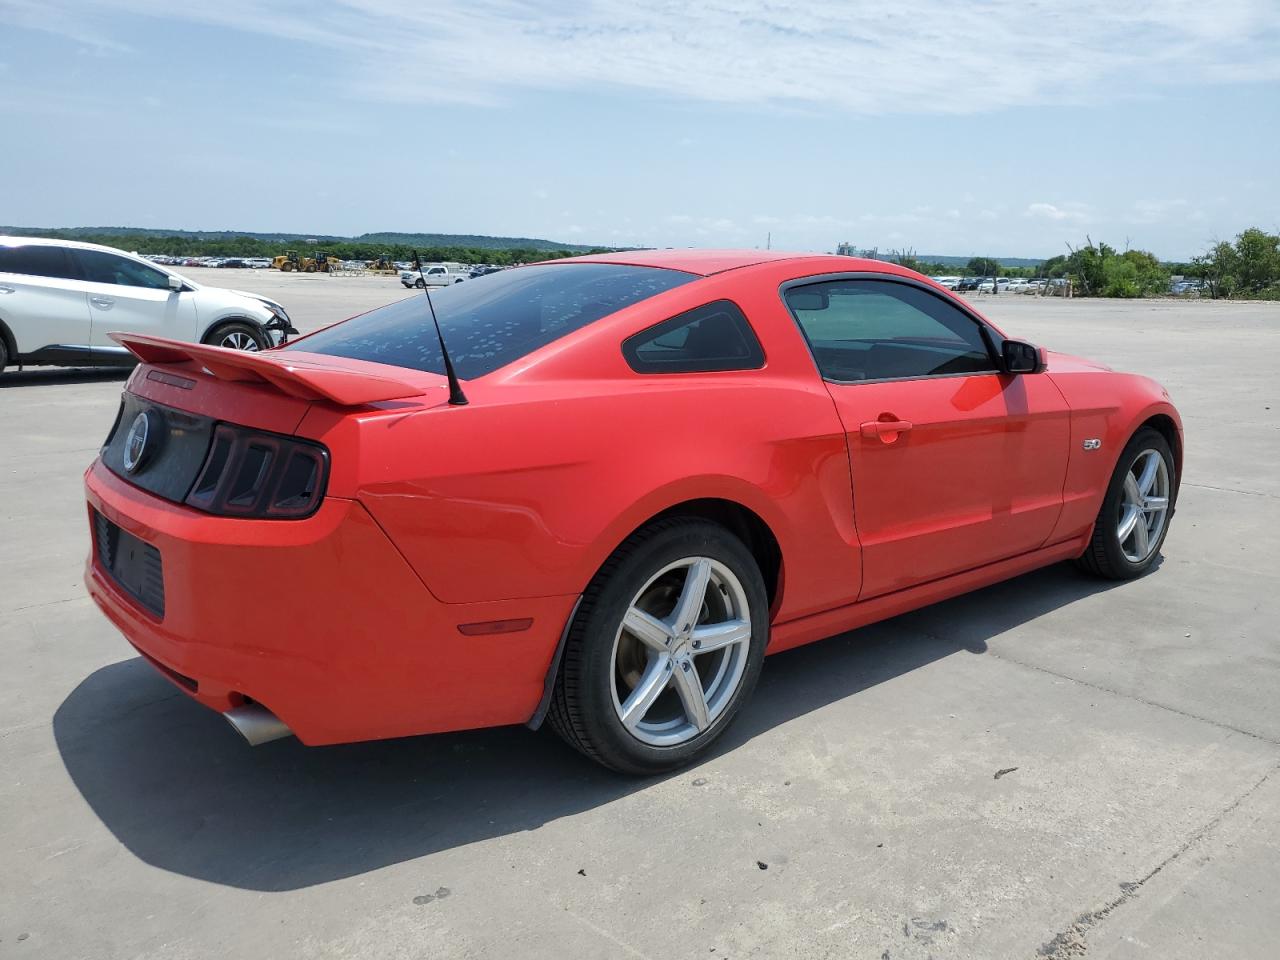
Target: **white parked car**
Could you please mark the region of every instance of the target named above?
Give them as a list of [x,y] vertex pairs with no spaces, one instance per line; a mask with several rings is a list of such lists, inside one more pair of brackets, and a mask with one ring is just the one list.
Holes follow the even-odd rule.
[[448,286],[470,278],[470,268],[458,263],[423,263],[421,276],[414,268],[401,270],[399,274],[400,281],[406,288],[439,287]]
[[283,306],[258,295],[199,284],[137,256],[109,247],[70,241],[0,236],[0,372],[8,365],[126,366],[136,362],[131,354],[108,337],[111,332],[143,333],[243,350],[260,350],[281,344],[295,331]]
[[980,292],[984,292],[989,293],[998,291],[1003,292],[1008,289],[1010,281],[1008,277],[999,277],[985,279],[976,289]]

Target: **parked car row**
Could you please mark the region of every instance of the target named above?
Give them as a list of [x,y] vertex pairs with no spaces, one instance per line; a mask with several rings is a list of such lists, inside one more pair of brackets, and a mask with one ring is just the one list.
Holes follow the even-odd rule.
[[283,306],[260,295],[202,285],[149,260],[112,248],[81,242],[0,236],[0,372],[8,365],[99,366],[132,365],[136,358],[110,336],[125,331],[250,351],[262,350],[282,344],[295,330]]
[[961,292],[1000,293],[1006,292],[1015,293],[1036,293],[1047,287],[1060,287],[1066,284],[1066,279],[990,277],[970,276],[963,277],[955,276],[933,276],[933,280],[949,290]]
[[400,268],[399,281],[407,288],[442,287],[498,272],[508,268],[494,265],[468,265],[455,262],[444,262],[440,263],[423,264],[421,274],[411,263]]
[[151,254],[140,257],[156,265],[169,266],[256,269],[266,269],[272,267],[272,259],[263,257],[181,257]]
[[[280,265],[269,257],[184,257],[153,254],[147,254],[140,257],[156,265],[171,266],[240,269],[267,269]],[[489,274],[506,268],[502,266],[487,264],[465,264],[454,262],[423,264],[427,286],[438,287]],[[384,261],[384,265],[394,267],[403,285],[408,288],[416,287],[420,288],[424,285],[413,263],[405,261],[388,262]],[[354,261],[356,267],[364,266],[363,261]],[[340,266],[342,261],[333,261]]]

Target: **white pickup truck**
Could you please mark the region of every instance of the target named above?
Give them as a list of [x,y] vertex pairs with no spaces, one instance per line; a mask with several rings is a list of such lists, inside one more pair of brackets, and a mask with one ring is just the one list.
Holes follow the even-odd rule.
[[460,263],[444,262],[440,263],[423,264],[421,277],[416,269],[401,270],[399,274],[400,282],[407,288],[440,287],[447,286],[470,278],[469,268]]

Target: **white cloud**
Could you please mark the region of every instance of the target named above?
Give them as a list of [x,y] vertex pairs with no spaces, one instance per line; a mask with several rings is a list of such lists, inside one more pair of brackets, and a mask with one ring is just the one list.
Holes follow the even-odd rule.
[[1057,221],[1084,222],[1089,218],[1082,205],[1076,204],[1068,204],[1060,206],[1045,202],[1034,202],[1029,204],[1024,212],[1025,216]]
[[1280,79],[1274,0],[1171,0],[1116,4],[1110,0],[987,0],[977,12],[949,0],[923,0],[888,6],[876,0],[710,0],[696,5],[672,0],[582,0],[569,4],[547,0],[446,0],[417,5],[394,0],[330,0],[323,4],[229,0],[200,4],[175,4],[168,0],[0,0],[0,10],[15,12],[21,25],[67,34],[105,48],[120,46],[122,10],[167,20],[211,24],[323,49],[332,59],[340,87],[380,101],[493,103],[515,90],[591,90],[625,88],[679,99],[734,103],[816,106],[866,113],[936,112],[967,113],[1012,106],[1114,99],[1119,88],[1141,94],[1177,85]]
[[0,26],[6,28],[22,28],[57,34],[82,45],[82,49],[97,53],[108,52],[123,54],[132,52],[131,47],[109,35],[109,31],[87,24],[82,16],[73,16],[69,5],[41,0],[0,0]]

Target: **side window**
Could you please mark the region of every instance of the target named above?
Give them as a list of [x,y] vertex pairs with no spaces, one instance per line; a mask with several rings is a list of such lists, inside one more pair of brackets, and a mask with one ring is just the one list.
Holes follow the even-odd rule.
[[978,323],[939,296],[908,284],[876,280],[835,280],[793,287],[785,291],[784,300],[805,334],[823,378],[842,382],[990,372],[997,369]]
[[168,289],[168,276],[160,271],[125,257],[100,251],[79,249],[74,251],[81,264],[84,279],[93,282],[154,289]]
[[764,365],[764,353],[746,317],[736,305],[725,299],[685,312],[636,334],[624,341],[622,349],[625,358],[633,370],[640,373],[684,373],[758,369]]
[[71,278],[71,267],[64,248],[56,246],[39,244],[30,245],[0,246],[0,272],[59,279]]

